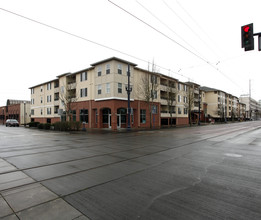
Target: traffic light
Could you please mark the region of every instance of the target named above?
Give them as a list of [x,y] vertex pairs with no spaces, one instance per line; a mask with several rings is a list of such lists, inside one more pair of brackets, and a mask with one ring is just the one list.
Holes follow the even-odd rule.
[[245,51],[254,50],[254,45],[253,28],[253,23],[247,25],[245,25],[241,27],[241,34],[242,44],[242,48],[245,48]]

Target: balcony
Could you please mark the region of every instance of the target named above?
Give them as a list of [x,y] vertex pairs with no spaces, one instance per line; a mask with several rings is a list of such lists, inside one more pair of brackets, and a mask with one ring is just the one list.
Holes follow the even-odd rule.
[[60,101],[58,100],[60,99],[54,99],[54,104],[55,106],[59,106]]
[[54,93],[59,93],[60,88],[59,87],[55,87],[57,88],[54,88]]
[[68,82],[67,87],[68,90],[72,90],[76,89],[76,82]]
[[199,94],[199,90],[198,89],[194,89],[194,94]]

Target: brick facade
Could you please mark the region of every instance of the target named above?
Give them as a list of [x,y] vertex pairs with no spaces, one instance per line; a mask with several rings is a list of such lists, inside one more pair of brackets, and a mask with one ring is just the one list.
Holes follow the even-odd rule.
[[[114,130],[118,128],[127,128],[128,118],[127,109],[128,105],[128,101],[118,100],[114,100],[96,101],[93,100],[89,101],[77,102],[73,104],[72,110],[75,110],[76,114],[75,120],[80,122],[80,110],[88,110],[88,121],[86,124],[86,128],[110,128]],[[131,101],[131,107],[133,110],[133,116],[131,116],[130,125],[133,128],[150,128],[150,119],[149,108],[147,103],[143,101]],[[156,128],[160,128],[160,112],[159,114],[160,104],[158,103],[153,103],[153,105],[157,106],[157,112],[154,114],[152,114],[152,127]],[[41,123],[47,123],[47,119],[50,119],[51,123],[54,123],[61,120],[59,117],[47,118],[42,118],[36,117],[32,120]],[[146,110],[146,122],[141,124],[140,117],[140,110]],[[118,112],[122,108],[125,112],[123,115]],[[104,116],[104,110],[108,110],[108,116]],[[105,120],[104,117],[108,117],[108,120]]]

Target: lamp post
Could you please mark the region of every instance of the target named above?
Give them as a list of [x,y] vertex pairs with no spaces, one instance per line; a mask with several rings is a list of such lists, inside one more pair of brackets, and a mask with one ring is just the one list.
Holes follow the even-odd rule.
[[200,110],[201,112],[200,106],[201,108],[200,104],[201,106],[201,100],[200,89],[199,92],[199,117],[198,124],[200,127],[200,122],[201,118],[200,115],[201,117],[201,113]]
[[128,124],[127,128],[129,129],[131,128],[130,123],[131,112],[130,103],[130,94],[132,90],[132,88],[130,86],[130,66],[128,63],[128,74],[127,72],[128,78],[128,85],[126,89],[128,96]]

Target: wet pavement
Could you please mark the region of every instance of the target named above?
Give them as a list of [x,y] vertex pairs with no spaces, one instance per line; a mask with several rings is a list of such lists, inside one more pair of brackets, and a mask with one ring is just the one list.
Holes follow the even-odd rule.
[[176,219],[261,219],[261,193],[260,189],[261,181],[261,137],[261,121],[255,121],[221,125],[211,125],[207,126],[130,132],[91,131],[75,133],[56,132],[25,128],[7,128],[0,125],[0,219],[7,219]]

